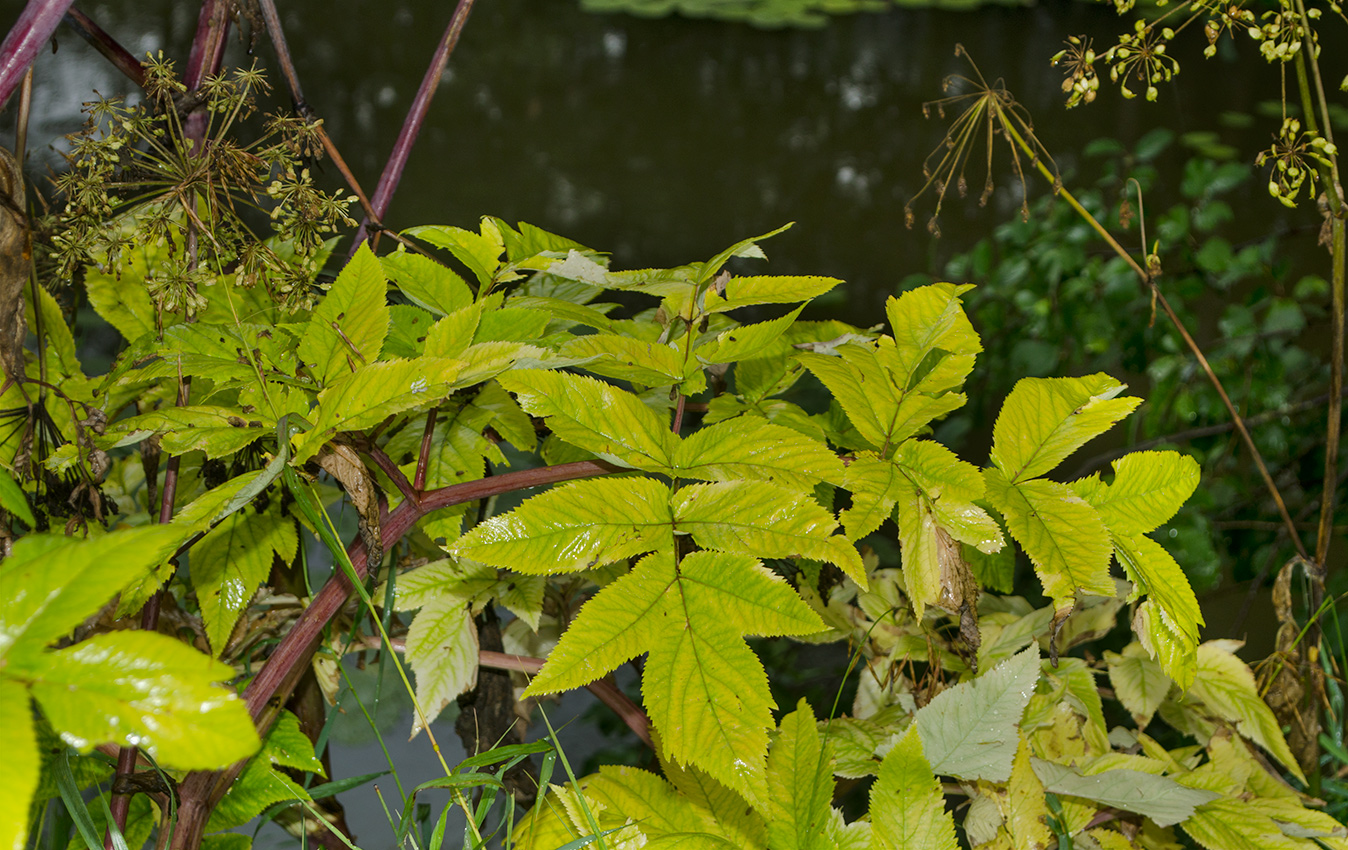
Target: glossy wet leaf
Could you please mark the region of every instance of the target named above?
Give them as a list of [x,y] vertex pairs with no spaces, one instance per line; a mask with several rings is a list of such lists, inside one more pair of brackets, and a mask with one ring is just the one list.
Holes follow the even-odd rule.
[[215,684],[232,678],[235,671],[180,642],[156,633],[123,631],[95,636],[74,646],[47,654],[31,674],[37,677],[30,689],[48,718],[69,744],[84,753],[100,742],[136,744],[165,766],[183,769],[215,769],[251,755],[261,745],[244,704],[232,691]]
[[241,613],[245,610],[258,588],[270,573],[276,558],[287,565],[294,559],[298,549],[298,538],[294,521],[274,510],[259,514],[247,510],[234,513],[204,536],[191,550],[191,576],[201,610],[207,636],[214,654],[218,656],[225,648]]

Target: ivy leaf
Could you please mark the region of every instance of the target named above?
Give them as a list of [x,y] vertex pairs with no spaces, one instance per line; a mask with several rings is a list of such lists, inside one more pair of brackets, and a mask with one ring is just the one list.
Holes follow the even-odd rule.
[[1081,378],[1025,378],[1018,381],[1005,402],[994,426],[992,461],[1011,483],[1016,484],[1043,475],[1088,441],[1102,433],[1134,410],[1142,399],[1134,397],[1115,397],[1127,387],[1103,373]]
[[208,533],[191,550],[191,576],[201,610],[207,637],[216,657],[225,649],[240,614],[248,605],[258,587],[269,576],[275,556],[290,564],[298,550],[298,538],[293,520],[282,516],[274,510],[259,515],[247,510],[233,514]]
[[657,472],[669,472],[672,465],[676,439],[665,422],[633,394],[586,376],[539,370],[519,370],[499,378],[498,383],[515,394],[524,411],[545,418],[549,427],[562,439],[617,465]]
[[1108,533],[1097,512],[1066,485],[1040,479],[1011,484],[999,469],[986,469],[987,499],[1003,515],[1009,532],[1028,554],[1045,589],[1060,613],[1072,607],[1077,591],[1110,597],[1116,591],[1108,570],[1112,547]]
[[626,477],[572,482],[532,497],[511,513],[490,518],[471,530],[452,547],[452,554],[497,567],[505,567],[528,574],[552,574],[592,568],[657,549],[673,549],[673,520],[668,487],[651,479]]
[[1169,633],[1178,638],[1174,651],[1160,656],[1164,671],[1186,690],[1193,676],[1199,629],[1204,620],[1194,593],[1182,569],[1159,543],[1143,535],[1128,536],[1116,534],[1113,538],[1117,557],[1136,588],[1130,599],[1146,593],[1154,615],[1160,617]]
[[1125,647],[1121,653],[1106,651],[1104,655],[1112,688],[1120,702],[1132,715],[1139,729],[1145,728],[1169,692],[1173,681],[1156,662],[1151,659],[1141,645],[1135,642]]
[[425,357],[412,360],[385,361],[372,364],[340,379],[318,394],[318,409],[315,414],[312,429],[299,436],[295,446],[295,462],[302,462],[310,458],[339,431],[358,431],[382,422],[388,416],[418,407],[428,407],[442,399],[463,370],[463,361]]
[[906,850],[911,847],[926,850],[957,850],[953,819],[945,809],[942,788],[924,754],[918,727],[911,725],[882,761],[877,779],[871,791],[870,810],[874,846],[879,850]]
[[104,741],[139,746],[163,765],[184,770],[215,769],[251,755],[261,744],[244,703],[233,693],[214,684],[234,677],[233,669],[170,637],[143,631],[120,631],[98,635],[71,647],[44,655],[33,675],[32,693],[65,741],[85,753]]
[[[443,594],[426,602],[413,620],[407,634],[405,655],[416,676],[416,698],[427,723],[432,722],[453,699],[476,685],[479,655],[479,640],[476,625],[465,603],[449,594]],[[416,713],[413,720],[412,737],[416,736],[423,728],[421,713]]]
[[674,453],[673,466],[678,476],[722,481],[742,479],[762,480],[800,490],[807,490],[822,482],[840,482],[843,477],[843,465],[836,455],[823,443],[792,430],[754,417],[739,417],[699,429],[680,443]]
[[447,316],[472,304],[474,295],[458,274],[428,257],[405,251],[399,251],[380,258],[383,273],[395,283],[400,291],[415,304],[439,316]]
[[769,844],[776,850],[825,850],[824,832],[831,814],[831,802],[835,785],[830,752],[820,737],[814,714],[806,701],[801,698],[796,710],[782,718],[779,733],[769,753],[767,766],[768,802],[767,820]]
[[740,326],[719,334],[714,342],[700,346],[694,351],[700,362],[710,364],[731,363],[759,356],[783,335],[791,326],[804,308],[804,304],[780,318],[760,323]]
[[1248,666],[1232,653],[1239,644],[1231,641],[1208,641],[1197,648],[1197,670],[1189,696],[1200,701],[1219,717],[1235,724],[1240,734],[1256,743],[1280,762],[1285,769],[1304,783],[1305,779],[1283,736],[1279,723],[1259,694],[1253,674]]
[[0,848],[7,850],[25,850],[31,803],[39,783],[40,761],[29,692],[20,681],[0,677],[0,729],[4,730],[0,740],[4,748],[6,763],[5,793],[0,796]]
[[338,276],[332,287],[313,312],[301,338],[298,351],[300,357],[320,384],[327,385],[337,378],[377,359],[388,331],[389,313],[385,298],[386,282],[380,264],[366,244],[362,244]]
[[1038,644],[1033,644],[987,673],[942,692],[916,713],[914,722],[933,772],[942,775],[951,775],[967,780],[982,779],[1003,783],[1009,778],[1019,739],[1017,727],[1040,674]]
[[1172,517],[1195,490],[1199,480],[1199,465],[1193,458],[1174,452],[1132,452],[1114,462],[1115,479],[1108,487],[1102,486],[1091,496],[1083,495],[1099,512],[1107,527],[1116,535],[1141,535],[1152,531]]
[[423,226],[406,229],[403,233],[449,251],[473,273],[483,290],[490,288],[495,274],[500,265],[500,259],[505,247],[500,231],[484,218],[481,228],[481,234],[453,226]]
[[60,536],[32,534],[15,541],[12,552],[0,565],[0,599],[8,600],[0,609],[0,659],[34,658],[49,644],[68,633],[97,610],[120,589],[168,556],[181,538],[178,528],[158,526],[111,532],[91,539],[71,539]]
[[738,481],[686,486],[674,494],[671,504],[678,530],[689,533],[704,548],[771,558],[803,557],[833,563],[864,588],[867,584],[865,569],[855,548],[843,537],[833,535],[838,526],[832,514],[807,495],[764,483]]

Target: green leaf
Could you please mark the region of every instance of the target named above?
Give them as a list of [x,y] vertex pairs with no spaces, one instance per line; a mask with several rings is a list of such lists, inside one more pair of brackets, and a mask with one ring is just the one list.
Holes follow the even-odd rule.
[[1033,643],[1029,647],[977,678],[943,691],[917,712],[914,721],[932,770],[939,775],[950,775],[969,780],[978,779],[1004,783],[1009,778],[1019,739],[1017,727],[1040,674],[1038,645]]
[[[296,722],[292,730],[286,728],[282,719],[268,735],[260,751],[253,757],[213,811],[207,823],[207,830],[221,830],[234,828],[248,822],[273,805],[289,801],[310,800],[310,794],[277,767],[285,765],[291,754],[285,746],[297,743],[293,738],[294,733],[304,737]],[[279,728],[282,747],[278,753],[277,732]]]
[[943,587],[948,584],[942,562],[950,555],[942,556],[942,544],[938,536],[938,525],[929,500],[920,494],[916,487],[899,487],[897,526],[901,552],[901,564],[906,588],[915,613],[920,617],[927,606],[936,604],[941,600]]
[[0,508],[10,513],[28,525],[30,529],[36,527],[36,520],[25,496],[22,489],[7,471],[0,469]]
[[666,386],[683,381],[686,373],[685,359],[678,350],[663,343],[604,333],[597,333],[574,338],[560,349],[563,356],[584,360],[583,369],[606,377],[652,387]]
[[386,282],[380,264],[366,244],[362,244],[338,276],[332,287],[313,312],[299,344],[298,354],[315,379],[325,386],[365,365],[374,363],[381,351],[389,326],[389,313],[385,298]]
[[507,341],[524,342],[536,340],[542,337],[551,319],[551,315],[545,311],[510,307],[484,311],[473,338],[474,344],[493,341]]
[[777,319],[738,327],[719,334],[714,342],[700,346],[694,351],[700,362],[710,364],[731,363],[762,355],[795,321],[805,306],[801,305],[795,310]]
[[1166,777],[1125,769],[1108,770],[1086,776],[1074,768],[1035,758],[1031,760],[1035,772],[1048,792],[1083,798],[1111,807],[1143,815],[1162,827],[1174,825],[1192,817],[1197,807],[1216,799],[1220,796],[1209,791],[1187,788]]
[[779,733],[769,753],[767,767],[768,793],[768,839],[774,850],[823,850],[827,845],[823,835],[831,813],[831,803],[835,785],[830,751],[821,740],[813,712],[805,700],[801,698],[796,710],[782,718]]
[[843,281],[838,279],[818,276],[749,276],[745,277],[733,277],[728,281],[723,297],[712,290],[706,294],[705,309],[707,313],[720,313],[751,305],[792,303],[811,300],[831,290]]
[[859,452],[846,469],[844,487],[852,492],[852,505],[840,514],[848,539],[855,541],[875,531],[889,518],[900,498],[912,492],[912,485],[900,473],[893,463],[882,459],[872,452]]
[[[726,841],[726,828],[717,822],[706,809],[693,804],[666,781],[652,773],[635,768],[604,765],[597,775],[586,778],[584,788],[586,797],[602,812],[610,812],[638,825],[651,846],[683,847],[728,850],[737,846]],[[741,800],[739,813],[742,818],[746,817]],[[551,850],[556,845],[546,845]]]
[[0,729],[4,730],[0,740],[5,752],[6,774],[5,793],[0,796],[0,847],[4,850],[25,850],[31,803],[39,782],[40,762],[28,691],[20,682],[0,677]]
[[998,469],[986,469],[987,499],[1003,515],[1009,532],[1028,554],[1045,589],[1060,612],[1072,608],[1077,591],[1104,596],[1114,595],[1115,588],[1108,569],[1112,547],[1108,533],[1097,512],[1066,485],[1040,479],[1011,484]]
[[1152,531],[1172,517],[1195,490],[1199,480],[1199,465],[1193,458],[1174,452],[1149,452],[1133,452],[1114,462],[1115,477],[1113,483],[1089,495],[1082,494],[1099,512],[1107,527],[1116,535],[1141,535]]
[[491,518],[472,529],[452,547],[452,554],[479,562],[531,574],[551,574],[588,569],[653,550],[673,548],[673,518],[668,487],[648,478],[623,477],[572,482],[532,497],[513,512]]
[[415,304],[440,316],[447,316],[472,304],[474,295],[458,274],[426,256],[404,251],[400,251],[380,258],[384,274],[395,283],[400,291]]
[[[76,353],[74,337],[66,323],[62,309],[52,294],[44,286],[37,289],[43,336],[46,346],[46,355],[49,368],[56,368],[62,375],[83,378],[83,373]],[[25,316],[29,329],[35,329],[38,325],[35,320],[31,299],[24,299]]]
[[504,243],[499,230],[484,218],[480,234],[453,226],[423,226],[406,229],[403,233],[449,251],[472,272],[484,290],[491,287],[494,276],[500,265],[500,259],[504,249]]
[[927,850],[957,850],[953,819],[945,809],[942,788],[923,752],[923,745],[917,726],[911,726],[884,758],[870,796],[870,812],[874,845],[879,850],[907,850],[912,847]]
[[434,321],[432,314],[426,310],[415,306],[398,304],[390,307],[390,329],[381,352],[381,359],[401,359],[418,357],[424,353],[426,338]]
[[792,430],[754,417],[739,417],[702,428],[681,442],[674,453],[673,463],[677,476],[722,481],[741,479],[760,480],[806,491],[821,482],[839,483],[844,475],[843,465],[836,455],[823,443]]
[[586,376],[538,370],[519,370],[499,378],[497,383],[515,394],[524,410],[530,414],[546,418],[548,426],[562,439],[617,465],[657,472],[668,472],[672,466],[677,438],[671,432],[669,426],[633,394]]
[[1133,410],[1142,400],[1135,397],[1114,398],[1127,387],[1107,375],[1097,374],[1083,378],[1026,378],[1019,380],[1004,403],[994,427],[992,461],[1011,483],[1016,484],[1043,475],[1088,441],[1102,433]]
[[258,587],[269,576],[276,557],[288,564],[294,560],[299,545],[294,521],[273,510],[262,514],[244,511],[234,513],[204,536],[191,550],[191,578],[200,605],[206,633],[214,654],[218,656],[225,649],[240,614],[248,606]]
[[854,546],[843,537],[833,535],[838,526],[833,516],[809,496],[765,483],[740,481],[685,486],[675,493],[671,503],[678,531],[689,533],[698,544],[704,548],[771,558],[803,557],[833,563],[863,587],[867,587],[865,569]]
[[1193,675],[1199,630],[1204,620],[1194,593],[1182,569],[1159,543],[1143,535],[1127,536],[1115,534],[1113,538],[1117,557],[1136,588],[1130,599],[1145,593],[1153,609],[1152,613],[1163,621],[1167,634],[1178,637],[1172,650],[1160,655],[1163,670],[1186,690]]
[[139,274],[108,275],[91,266],[85,267],[84,287],[90,304],[99,315],[112,326],[129,342],[135,342],[143,337],[157,332],[156,308],[144,286],[144,263],[142,259]]
[[424,351],[426,357],[458,358],[463,354],[471,344],[481,322],[486,304],[479,302],[454,312],[436,322],[427,332]]
[[130,582],[168,556],[180,539],[179,529],[169,527],[149,527],[108,533],[91,539],[71,539],[58,536],[30,535],[15,541],[11,555],[0,564],[0,599],[7,600],[0,608],[0,658],[36,657],[47,645],[69,633]]
[[200,405],[183,407],[168,407],[118,421],[107,429],[108,436],[125,435],[115,442],[116,447],[126,446],[155,434],[162,434],[161,449],[172,456],[200,450],[209,458],[217,458],[231,455],[260,438],[268,435],[268,429],[274,428],[275,421],[255,410],[246,420],[233,408]]
[[472,406],[491,414],[490,425],[504,438],[517,448],[528,453],[537,447],[537,437],[531,420],[512,396],[495,380],[484,386],[473,399]]
[[766,259],[766,255],[757,243],[786,231],[793,226],[794,221],[761,235],[742,240],[723,250],[698,268],[698,283],[705,283],[711,280],[731,258],[741,258]]
[[985,484],[978,468],[962,460],[945,446],[930,440],[906,440],[894,454],[894,463],[930,499],[946,498],[960,502],[971,502],[983,498],[985,491]]
[[1119,701],[1132,715],[1139,729],[1144,729],[1164,700],[1172,687],[1172,680],[1157,663],[1150,658],[1139,643],[1133,641],[1120,653],[1104,651],[1110,682]]
[[1218,799],[1199,807],[1193,816],[1181,823],[1182,829],[1197,843],[1208,850],[1299,850],[1308,846],[1310,842],[1296,840],[1284,835],[1275,821],[1242,801],[1231,799]]
[[97,744],[107,742],[139,746],[160,763],[173,768],[191,770],[219,768],[252,754],[261,745],[245,704],[232,693],[214,684],[234,677],[233,669],[169,637],[144,631],[122,631],[95,636],[77,645],[47,654],[28,673],[33,676],[32,693],[65,741],[84,753]]
[[1304,783],[1305,779],[1283,736],[1279,723],[1260,695],[1251,669],[1234,654],[1234,648],[1240,644],[1230,641],[1208,641],[1197,648],[1197,671],[1187,697],[1199,700],[1219,717],[1235,724],[1240,734],[1256,743],[1280,762],[1285,769]]
[[315,753],[313,743],[301,728],[298,717],[290,711],[283,709],[264,742],[263,752],[275,765],[315,774],[320,777],[327,776],[322,763]]
[[390,415],[421,407],[428,407],[443,399],[463,370],[463,361],[424,357],[416,359],[378,362],[343,377],[318,394],[319,407],[314,416],[312,429],[304,433],[296,440],[294,461],[299,462],[307,460],[338,432],[363,430],[381,422]]
[[[465,603],[448,595],[441,595],[426,602],[411,623],[406,640],[406,658],[416,676],[416,697],[427,722],[432,722],[453,699],[476,685],[479,655],[479,643],[477,627]],[[412,737],[423,729],[422,714],[414,714]]]
[[934,392],[959,387],[972,365],[973,355],[982,351],[981,342],[963,310],[958,296],[972,287],[942,283],[918,288],[886,300],[886,312],[894,342],[894,355],[900,366],[895,371],[898,384],[903,388]]

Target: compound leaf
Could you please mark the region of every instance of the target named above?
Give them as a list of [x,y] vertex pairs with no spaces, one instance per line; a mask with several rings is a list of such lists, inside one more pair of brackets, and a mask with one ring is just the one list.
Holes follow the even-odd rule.
[[1047,473],[1086,442],[1102,433],[1133,410],[1142,400],[1135,397],[1115,397],[1127,387],[1107,375],[1101,373],[1083,378],[1025,378],[1018,381],[1005,402],[994,426],[992,461],[1012,484],[1022,482]]
[[767,767],[769,800],[767,813],[769,845],[777,850],[825,850],[824,831],[830,816],[834,783],[831,754],[821,739],[813,711],[803,698],[794,711],[782,718],[779,733],[769,753]]
[[217,656],[224,650],[240,614],[248,605],[258,587],[268,576],[277,555],[287,564],[294,559],[299,544],[294,522],[274,511],[259,514],[241,510],[231,515],[208,533],[191,549],[191,577],[201,609],[205,629],[211,648]]
[[298,352],[301,359],[319,383],[326,386],[339,377],[375,361],[381,352],[389,325],[389,313],[385,297],[387,285],[379,261],[364,243],[339,274],[328,293],[314,310],[300,340]]

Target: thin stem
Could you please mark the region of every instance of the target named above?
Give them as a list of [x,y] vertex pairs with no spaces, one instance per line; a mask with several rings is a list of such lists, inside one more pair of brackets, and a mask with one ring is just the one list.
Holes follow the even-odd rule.
[[[373,213],[372,220],[381,220],[386,214],[422,125],[451,54],[454,50],[475,0],[460,0],[419,87],[380,179],[371,205]],[[366,239],[370,220],[361,223],[351,251]]]
[[409,482],[402,471],[382,449],[377,446],[371,446],[367,450],[376,464],[393,482],[405,499],[417,501],[420,495],[417,489]]
[[432,440],[438,412],[438,408],[432,408],[428,413],[422,436],[414,479],[412,485],[414,489],[418,494],[424,491]]

